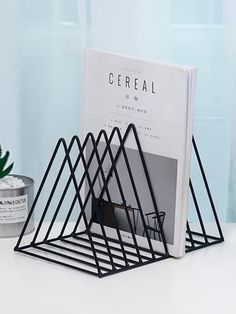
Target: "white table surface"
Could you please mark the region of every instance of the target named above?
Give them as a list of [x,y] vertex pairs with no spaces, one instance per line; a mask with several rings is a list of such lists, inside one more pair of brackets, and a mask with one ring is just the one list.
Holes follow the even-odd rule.
[[193,252],[180,259],[169,259],[101,279],[93,276],[52,264],[17,253],[12,252],[17,239],[0,239],[0,314],[49,314],[64,314],[77,313],[84,314],[133,313],[137,314],[158,313],[167,314],[171,313],[192,314],[236,314],[236,224],[224,224],[223,228],[226,239],[224,243]]

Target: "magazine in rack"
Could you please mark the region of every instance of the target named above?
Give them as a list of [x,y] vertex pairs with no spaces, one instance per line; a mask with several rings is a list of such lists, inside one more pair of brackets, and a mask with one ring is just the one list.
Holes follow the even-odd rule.
[[[101,129],[105,129],[109,134],[114,127],[118,127],[122,134],[130,123],[134,124],[137,130],[154,192],[170,255],[177,257],[184,255],[185,244],[188,190],[191,155],[191,144],[193,124],[196,77],[197,73],[196,68],[154,61],[150,61],[89,49],[85,49],[84,106],[84,133],[92,132],[96,137]],[[162,241],[154,211],[137,151],[137,145],[131,135],[125,144],[126,151],[130,162],[137,190],[140,196],[142,209],[148,226],[153,247],[158,250],[162,249]],[[115,216],[124,240],[132,242],[129,223],[124,207],[124,203],[118,190],[116,175],[111,175],[109,179],[109,190],[111,195],[112,205],[108,200],[105,193],[103,197],[103,221],[108,236],[115,236],[111,212]],[[128,207],[131,222],[140,245],[145,246],[146,240],[144,231],[140,220],[138,207],[127,173],[122,153],[117,162],[117,170],[125,195],[125,202]],[[108,154],[102,165],[104,173],[108,175],[111,168],[111,160]],[[99,225],[93,215],[93,206],[92,201],[88,204],[91,208],[92,230],[99,232]],[[93,190],[98,198],[102,187],[102,179],[99,175]],[[111,144],[112,154],[116,155],[119,145],[119,139],[115,137]],[[89,170],[91,178],[96,171],[97,167],[95,160],[91,165]],[[106,145],[101,141],[98,147],[99,155],[103,152]],[[86,157],[88,160],[92,150],[92,146],[86,150]],[[85,196],[89,186],[86,183],[85,190]]]

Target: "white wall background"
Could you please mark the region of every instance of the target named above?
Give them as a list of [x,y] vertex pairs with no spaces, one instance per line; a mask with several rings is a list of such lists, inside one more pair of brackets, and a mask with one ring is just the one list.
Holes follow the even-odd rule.
[[236,9],[234,0],[83,0],[0,0],[0,129],[0,141],[5,149],[9,149],[15,162],[15,172],[29,175],[35,179],[37,187],[55,143],[60,136],[69,138],[80,130],[81,119],[80,110],[80,94],[82,67],[82,49],[85,45],[116,52],[131,54],[135,56],[193,65],[198,67],[199,75],[196,112],[195,133],[215,200],[223,220],[236,220],[235,193],[236,185],[235,166],[236,154],[234,132],[235,134],[235,68],[236,52],[235,39],[236,29],[234,16]]
[[86,1],[69,0],[69,2],[64,0],[24,0],[4,1],[0,0],[0,7],[0,103],[1,109],[0,138],[3,148],[11,150],[12,158],[15,162],[14,172],[28,175],[34,178],[37,187],[56,142],[59,137],[69,138],[80,131],[80,108],[79,103],[82,68],[82,47],[86,46],[87,30],[87,6]]

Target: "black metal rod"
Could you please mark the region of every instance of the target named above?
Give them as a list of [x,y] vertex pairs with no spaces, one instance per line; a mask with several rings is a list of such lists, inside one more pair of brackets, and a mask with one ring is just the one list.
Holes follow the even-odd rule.
[[[58,215],[63,202],[65,198],[67,192],[72,180],[72,174],[70,174],[69,178],[66,184],[63,192],[55,211],[44,239],[46,241],[48,238],[55,222]],[[87,135],[83,144],[82,147],[81,151],[78,156],[75,164],[73,168],[74,173],[75,172],[79,163],[79,161],[81,157],[81,152],[82,154],[87,144],[89,137],[88,135]],[[75,137],[73,137],[69,145],[68,150],[69,155],[73,147],[75,140],[76,140]],[[72,211],[76,202],[75,200],[72,210],[71,208],[70,211]],[[76,197],[75,195],[75,199],[76,201]]]
[[138,267],[150,264],[155,262],[164,260],[170,257],[165,255],[160,257],[156,259],[151,259],[142,263],[138,263],[118,269],[107,272],[102,273],[98,274],[94,272],[90,271],[86,269],[62,262],[37,254],[22,250],[19,249],[18,251],[24,254],[32,256],[43,260],[57,264],[61,266],[62,266],[76,270],[82,271],[82,272],[96,276],[97,276],[100,278],[115,274],[132,269],[138,268]]
[[129,266],[124,267],[123,269],[119,269],[115,271],[111,271],[110,273],[105,273],[100,276],[100,278],[101,278],[111,275],[119,273],[125,271],[133,269],[150,264],[155,262],[164,260],[168,258],[170,258],[170,256],[167,256],[165,253],[165,255],[158,257],[160,258],[155,259],[151,259],[147,261],[142,262],[144,263],[139,263]]
[[[131,169],[129,161],[127,155],[125,147],[123,143],[123,139],[122,139],[120,131],[117,131],[119,142],[123,155],[128,172],[132,187],[135,197],[140,214],[142,222],[145,232],[149,247],[154,258],[154,252],[150,237],[148,232],[144,216],[142,209],[141,203],[139,198],[136,186]],[[102,197],[102,193],[101,191],[100,197]],[[111,150],[109,150],[111,154],[112,156],[112,154]],[[140,155],[140,150],[139,153]]]
[[63,145],[68,163],[70,171],[71,172],[74,185],[77,197],[80,207],[83,218],[87,231],[87,232],[90,242],[91,247],[94,257],[97,268],[98,276],[102,275],[101,274],[101,270],[97,256],[96,251],[94,247],[93,242],[90,231],[88,228],[89,227],[88,224],[85,212],[80,195],[78,191],[78,186],[74,171],[70,157],[67,149],[65,141],[64,140]]
[[[44,240],[42,241],[36,242],[35,245],[39,245],[46,244],[58,241],[62,241],[70,239],[76,239],[84,241],[90,243],[90,240],[80,236],[83,235],[88,236],[87,231],[82,231],[84,232],[79,232],[75,234],[64,235],[63,237],[57,237],[49,239],[45,242]],[[135,245],[132,244],[127,242],[123,242],[126,248],[127,247],[132,249],[135,250]],[[119,244],[119,240],[109,237],[107,237],[109,242],[112,242],[116,244]],[[92,237],[96,237],[100,239],[104,238],[99,234],[94,233],[90,233]],[[147,253],[151,254],[149,249],[144,247],[140,247],[140,250]],[[94,245],[99,245],[104,247],[106,245],[101,242],[98,242],[93,240]],[[135,257],[137,257],[137,254],[132,252],[126,249],[126,253]],[[110,244],[110,248],[117,251],[121,252],[121,250],[119,247],[115,247],[111,245]],[[21,249],[30,248],[32,244],[21,247]],[[159,255],[162,256],[165,254],[155,251],[155,255]],[[150,259],[151,258],[144,255],[141,255],[142,258]],[[136,262],[133,260],[129,260],[128,258],[128,262]],[[101,251],[103,252],[107,255],[106,251]],[[88,249],[92,249],[87,246],[86,247]],[[120,260],[123,260],[122,256]]]
[[[94,259],[93,255],[83,252],[74,250],[74,249],[69,248],[64,246],[49,242],[47,245],[51,246],[60,250],[64,250],[76,255],[80,255],[90,259],[94,260]],[[98,261],[103,263],[106,264],[110,265],[110,261],[103,258],[99,258],[98,256]],[[124,266],[123,265],[115,263],[115,266],[120,267]],[[88,249],[91,250],[91,248]]]
[[[137,253],[133,252],[129,250],[125,249],[125,253],[129,256],[136,257],[137,259]],[[110,247],[112,251],[116,251],[122,253],[122,252],[120,248],[113,245],[110,245]],[[87,242],[88,242],[88,239],[82,237],[76,236],[73,237],[73,238],[80,241]],[[102,243],[94,240],[94,245],[96,246],[105,247],[105,244]],[[119,244],[119,240],[116,240],[112,238],[108,237],[108,240],[114,243],[115,244]],[[135,250],[135,246],[134,245],[130,245],[130,247],[128,243],[125,243],[125,246],[129,248],[131,248]],[[151,258],[140,253],[142,259],[149,259]],[[95,237],[102,239],[102,237],[97,235],[97,234],[92,233],[92,236]],[[129,262],[135,262],[134,260],[130,260],[128,259]],[[147,252],[151,255],[149,251],[148,250],[146,251],[143,252]]]
[[[108,153],[108,149],[113,139],[114,135],[117,130],[117,128],[113,128],[111,133],[109,137],[108,143],[105,148],[103,154],[101,158],[101,163],[102,165]],[[96,145],[98,145],[100,141],[102,136],[105,136],[103,135],[107,133],[106,132],[105,130],[101,130],[98,135],[98,137],[96,141]],[[99,169],[97,169],[92,182],[92,185],[93,187],[96,182],[99,174]],[[72,233],[76,233],[81,217],[79,217],[75,225],[74,229]],[[90,196],[90,191],[89,191],[85,199],[84,203],[84,207],[86,207],[88,201]],[[88,162],[88,166],[89,166],[94,156],[95,152],[94,149],[91,154]],[[81,180],[79,187],[81,187],[85,178],[85,174],[84,174]],[[116,162],[118,160],[119,156],[118,152],[117,154],[117,158]],[[121,149],[117,150],[121,152]]]
[[211,193],[207,179],[205,173],[200,156],[195,139],[193,136],[192,141],[195,153],[198,163],[201,173],[206,189],[207,193],[211,206],[216,224],[221,238],[224,239],[223,233],[221,228],[219,220],[217,215],[215,206]]
[[192,247],[194,247],[193,237],[192,236],[191,229],[190,228],[188,220],[187,222],[187,232],[189,235],[189,236],[191,243]]
[[[215,236],[213,236],[208,234],[206,235],[208,239],[217,240],[219,240],[219,237]],[[201,237],[203,236],[202,233],[194,231],[191,231],[191,234]]]
[[[79,247],[85,249],[89,250],[91,248],[86,245],[78,242],[76,242],[66,239],[61,240],[61,241],[71,245]],[[105,250],[101,250],[96,247],[101,247],[105,248],[105,244],[100,243],[96,241],[92,242],[94,243],[97,254],[103,255],[107,256],[107,252]],[[124,262],[124,265],[119,266],[117,267],[122,267],[126,265],[123,257],[121,256],[123,255],[118,255],[114,253],[112,253],[113,258]],[[75,240],[84,242],[89,243],[89,240],[86,239],[74,238]],[[130,258],[127,258],[128,262],[133,264],[134,263],[138,262],[137,261]],[[121,252],[120,249],[116,249],[114,246],[110,246],[112,251],[118,251],[119,253]],[[137,258],[137,255],[135,254],[131,254],[127,251],[126,251],[129,255]],[[114,264],[118,264],[116,263],[114,262]],[[147,257],[146,259],[148,259]]]
[[[80,152],[82,152],[81,157],[84,169],[88,183],[90,191],[92,195],[92,201],[93,199],[95,209],[101,230],[105,241],[108,254],[109,257],[111,262],[112,268],[115,268],[109,245],[107,238],[105,229],[102,221],[101,214],[99,210],[97,205],[96,198],[92,184],[90,175],[88,170],[87,167],[84,155],[82,151],[82,147],[80,143],[80,141],[78,137],[75,138],[75,139],[78,146]],[[85,212],[85,208],[86,208],[84,205],[83,209]],[[78,188],[77,186],[77,190],[78,192]]]
[[194,202],[194,204],[198,218],[201,228],[205,242],[206,243],[208,243],[208,241],[206,233],[205,228],[201,214],[197,199],[195,193],[192,183],[191,178],[189,182],[191,194]]
[[[97,265],[87,261],[71,256],[66,255],[66,254],[55,251],[39,246],[33,246],[34,248],[45,252],[54,255],[56,255],[62,258],[68,259],[72,261],[86,265],[90,267],[95,268],[97,269]],[[100,269],[104,271],[110,271],[110,269],[106,267],[100,265]]]
[[[139,246],[139,250],[144,252],[148,253],[152,256],[151,252],[150,254],[150,248],[149,250],[148,248]],[[130,248],[133,248],[135,251],[135,245],[127,242],[125,242],[124,245]],[[118,240],[110,237],[108,237],[108,240],[117,244],[118,244]],[[96,233],[92,233],[92,236],[95,237],[102,239],[102,236],[101,235]],[[165,255],[165,253],[154,251],[155,255]]]
[[192,247],[187,249],[185,252],[187,253],[191,252],[204,248],[217,244],[224,242],[224,240],[222,239],[217,238],[219,239],[212,242],[206,243],[199,246],[195,246],[193,249]]
[[167,244],[166,239],[163,228],[160,218],[159,213],[159,211],[156,200],[152,185],[151,181],[147,167],[143,153],[139,139],[136,128],[135,127],[132,123],[130,126],[130,127],[132,130],[136,139],[137,144],[140,154],[141,159],[145,174],[149,189],[153,205],[157,216],[157,220],[159,225],[160,231],[161,236],[163,245],[164,245],[164,249],[166,254],[169,255],[168,247]]
[[[141,159],[144,170],[145,175],[149,189],[153,205],[157,216],[157,220],[160,227],[160,231],[162,238],[163,242],[164,250],[166,254],[169,254],[167,244],[162,225],[160,220],[158,207],[156,201],[150,178],[141,146],[136,129],[134,125],[135,124],[129,124],[128,128],[127,129],[123,138],[123,143],[124,145],[132,129],[133,132]],[[115,159],[115,163],[114,164],[116,164],[119,157],[122,151],[122,146],[120,145],[117,152]],[[112,166],[109,172],[108,179],[109,180],[110,180],[111,174],[116,168],[115,168],[113,164]],[[116,132],[120,134],[120,132],[119,128],[113,128],[117,131]],[[102,196],[104,192],[104,188],[101,192]],[[148,237],[149,239],[149,234]]]
[[19,248],[21,242],[27,228],[30,220],[37,204],[38,200],[40,196],[45,183],[49,173],[54,161],[60,147],[62,143],[63,139],[59,139],[54,150],[45,173],[41,182],[37,193],[32,205],[25,223],[23,227],[15,248]]
[[[63,236],[64,232],[72,212],[74,205],[76,201],[76,194],[73,200],[69,211],[64,224],[61,232],[61,236]],[[72,233],[76,233],[76,231],[81,220],[82,215],[80,214],[77,220]],[[94,149],[93,149],[88,161],[87,166],[89,170],[89,168],[93,159],[95,153]],[[80,191],[83,185],[83,184],[86,177],[84,172],[83,174],[79,184],[78,191]],[[104,131],[102,130],[101,130],[98,135],[96,142],[96,147],[100,141],[101,137],[102,136]],[[96,173],[92,182],[92,185],[93,187],[96,182],[97,178],[99,174],[99,170],[97,169]],[[101,164],[104,161],[107,153],[107,148],[105,148],[103,155],[101,159]],[[90,196],[90,191],[85,199],[84,206],[85,208],[86,206]],[[111,133],[109,141],[111,142],[112,141],[113,133],[115,132],[114,129]],[[77,167],[79,161],[78,157],[75,164],[75,167]]]
[[[110,157],[111,163],[111,168],[107,176],[106,182],[104,184],[101,192],[100,193],[99,199],[101,199],[110,180],[111,175],[112,173],[111,169],[114,170],[116,181],[118,187],[122,202],[124,205],[125,212],[129,226],[130,231],[137,253],[139,259],[141,262],[141,256],[139,250],[139,248],[134,230],[130,217],[126,203],[125,195],[124,193],[117,169],[116,168],[116,164],[114,159],[113,156],[111,148],[107,141],[108,141],[108,139],[105,132],[104,131],[104,136],[107,146]],[[119,133],[119,128],[115,128],[117,133],[118,131]]]
[[[198,245],[204,245],[207,243],[197,240],[193,240],[194,243]],[[191,242],[190,238],[186,238],[186,241]],[[196,247],[194,246],[196,245],[192,246],[192,247]]]
[[[42,215],[41,217],[38,225],[33,238],[32,243],[33,244],[35,243],[42,225],[49,208],[50,205],[55,192],[59,181],[61,177],[63,171],[66,164],[67,159],[65,156],[64,158],[59,171],[57,175],[55,182],[54,180],[53,188],[52,188],[48,199]],[[64,139],[62,139],[61,142],[62,143],[64,147],[66,147],[66,143]]]
[[[97,160],[98,166],[100,170],[101,174],[107,197],[109,202],[112,203],[112,202],[109,190],[105,182],[106,182],[105,176],[101,162],[96,144],[93,134],[90,135],[91,139]],[[126,264],[128,264],[128,263],[124,247],[123,242],[120,231],[118,227],[116,218],[114,213],[112,209],[112,212],[111,210],[112,218],[117,235],[118,239],[119,239],[119,243],[121,247],[122,253]]]
[[[77,198],[76,195],[75,196],[72,202],[69,210],[64,223],[61,231],[60,236],[63,236],[67,225],[71,216]],[[79,183],[78,190],[79,193],[82,187],[86,177],[85,173],[83,173],[82,177]],[[87,165],[88,169],[89,169],[95,153],[94,150],[93,150],[89,158]],[[81,154],[79,154],[74,165],[74,170],[75,172],[77,168],[81,157]],[[85,139],[84,143],[82,147],[82,153],[88,144],[89,136],[87,135]],[[101,135],[99,134],[97,139],[96,141],[96,145],[99,143]],[[80,213],[78,220],[78,224],[81,220],[82,214]],[[73,145],[76,137],[75,136],[73,138],[72,137]],[[96,181],[97,180],[93,181],[96,182]],[[75,227],[74,231],[76,229]],[[78,225],[76,226],[78,227]]]
[[30,252],[25,250],[17,249],[18,252],[28,255],[32,257],[35,257],[41,259],[45,261],[54,263],[64,267],[67,267],[75,270],[80,271],[93,275],[98,276],[98,274],[94,272],[76,266],[63,262],[57,260],[44,256],[34,253]]
[[[114,160],[115,159],[111,158],[112,166],[114,169],[116,180],[118,186],[122,201],[123,202],[125,207],[125,211],[133,240],[136,247],[137,253],[140,260],[141,260],[141,258],[137,242],[132,225],[127,208],[125,199],[121,183],[120,184],[119,176],[116,170],[116,166],[114,164]],[[101,160],[101,164],[105,159],[106,155],[110,148],[110,144],[114,136],[115,132],[117,132],[118,128],[114,128],[110,136],[109,141],[106,146],[103,154]],[[95,174],[92,182],[92,186],[94,185],[99,174],[99,170],[98,168]],[[88,193],[84,203],[84,207],[86,207],[88,201],[90,196],[91,190]],[[79,217],[75,225],[75,227],[73,233],[76,233],[77,228],[79,223],[80,217]],[[107,139],[105,130],[102,130],[99,135],[105,135],[105,140]],[[109,179],[104,185],[103,189],[104,189],[105,192],[105,186],[109,183]]]

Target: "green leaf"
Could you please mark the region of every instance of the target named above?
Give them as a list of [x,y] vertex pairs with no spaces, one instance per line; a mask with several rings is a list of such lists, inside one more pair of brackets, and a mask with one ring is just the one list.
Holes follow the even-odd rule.
[[8,160],[10,153],[9,155],[9,151],[8,150],[3,158],[0,158],[0,174],[2,172]]
[[[14,163],[13,163],[5,169],[6,165],[10,155],[9,151],[7,151],[5,155],[4,156],[4,157],[0,158],[0,180],[1,179],[8,175],[11,171],[13,167]],[[2,150],[0,145],[0,157],[1,157],[2,153]]]
[[11,164],[11,165],[4,170],[2,171],[0,171],[0,179],[1,179],[8,175],[11,171],[13,167],[14,163]]

